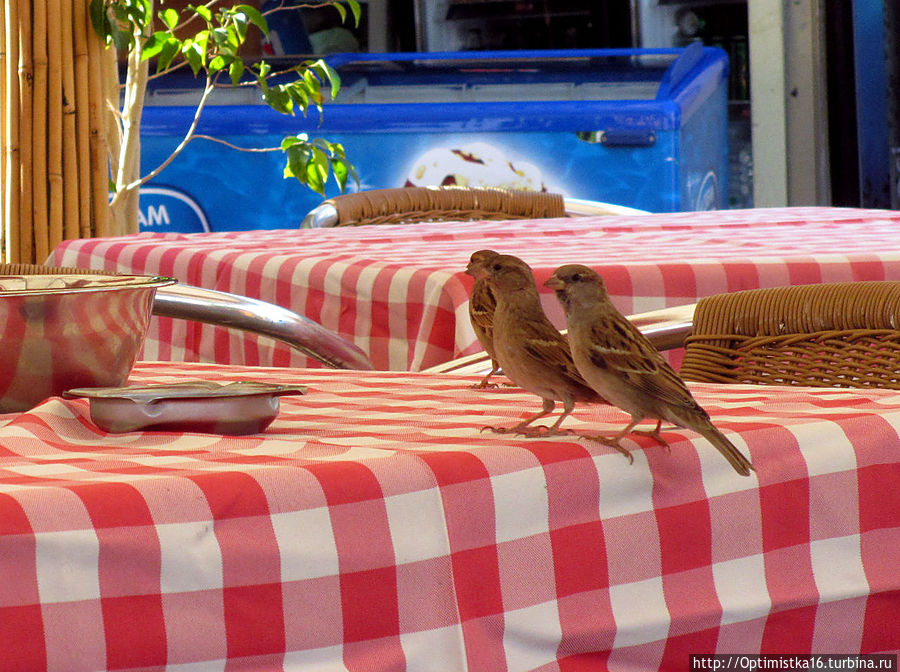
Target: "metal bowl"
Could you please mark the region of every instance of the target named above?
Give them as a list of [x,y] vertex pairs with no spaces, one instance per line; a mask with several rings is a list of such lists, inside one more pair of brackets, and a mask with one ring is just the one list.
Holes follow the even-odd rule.
[[129,375],[145,338],[156,288],[177,282],[170,278],[127,275],[6,275],[0,276],[0,413],[28,410],[48,397],[59,395],[71,388],[121,386]]

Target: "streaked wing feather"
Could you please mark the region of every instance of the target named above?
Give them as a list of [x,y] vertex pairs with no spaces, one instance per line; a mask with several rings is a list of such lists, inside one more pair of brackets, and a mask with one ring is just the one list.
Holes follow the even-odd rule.
[[588,387],[587,383],[575,367],[566,338],[548,323],[544,328],[540,328],[540,323],[534,322],[528,322],[523,325],[526,331],[526,339],[525,352],[534,359],[562,373],[581,385]]
[[618,318],[592,322],[590,359],[597,367],[617,370],[632,386],[644,393],[666,403],[699,409],[684,382],[643,334],[625,318],[616,316]]

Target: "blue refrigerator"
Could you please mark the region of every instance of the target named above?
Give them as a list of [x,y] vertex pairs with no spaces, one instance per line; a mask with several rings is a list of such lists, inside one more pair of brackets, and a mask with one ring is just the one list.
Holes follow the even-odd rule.
[[[284,155],[279,151],[241,151],[233,147],[258,150],[279,147],[283,137],[302,133],[342,143],[359,176],[359,189],[447,184],[542,190],[658,212],[727,208],[727,57],[724,51],[695,43],[686,48],[366,54],[336,54],[327,59],[342,77],[341,90],[335,101],[326,104],[321,119],[314,109],[305,117],[280,115],[255,99],[247,89],[223,92],[203,112],[197,132],[226,142],[196,139],[141,192],[141,229],[182,232],[294,228],[323,198],[292,179],[283,179]],[[142,170],[145,174],[163,162],[181,140],[194,115],[197,83],[188,76],[157,79],[148,94],[141,130]],[[332,183],[327,197],[340,193]]]

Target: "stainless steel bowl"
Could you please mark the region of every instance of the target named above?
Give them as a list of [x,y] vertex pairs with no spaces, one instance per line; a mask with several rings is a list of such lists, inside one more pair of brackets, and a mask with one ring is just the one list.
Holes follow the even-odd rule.
[[100,386],[109,387],[121,386],[129,375],[145,338],[156,288],[176,283],[172,278],[120,275],[73,275],[0,275],[0,413],[28,410],[50,396],[56,396],[71,388]]

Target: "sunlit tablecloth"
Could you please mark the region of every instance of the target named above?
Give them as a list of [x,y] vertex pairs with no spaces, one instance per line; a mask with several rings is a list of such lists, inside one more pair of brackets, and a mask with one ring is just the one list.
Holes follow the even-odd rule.
[[[248,379],[309,384],[307,396],[281,398],[281,413],[264,434],[239,437],[152,432],[107,435],[90,424],[86,400],[49,399],[28,413],[0,415],[0,670],[362,670],[684,670],[690,653],[878,652],[900,650],[900,392],[692,385],[717,424],[754,460],[756,475],[740,478],[706,441],[688,430],[665,431],[672,452],[638,436],[632,465],[610,448],[574,436],[529,439],[480,431],[484,424],[511,424],[538,406],[536,398],[515,388],[473,391],[474,378],[393,372],[346,372],[141,363],[133,382]],[[627,417],[609,406],[580,406],[565,424],[579,432],[618,429]]]
[[[562,263],[582,262],[602,272],[616,305],[626,314],[694,302],[699,297],[739,289],[830,281],[900,279],[900,212],[828,208],[786,208],[502,222],[448,223],[197,234],[141,234],[131,237],[66,241],[53,252],[49,263],[172,276],[183,282],[267,300],[299,311],[358,344],[380,369],[420,370],[479,349],[466,312],[472,280],[463,272],[471,252],[485,247],[520,256],[533,266],[540,284]],[[311,365],[304,356],[271,342],[206,326],[155,318],[143,354],[144,358],[246,364]],[[563,315],[553,295],[546,291],[544,305],[553,322],[562,327]]]

